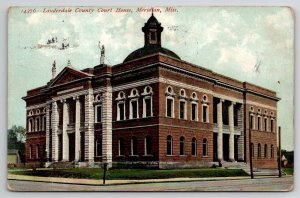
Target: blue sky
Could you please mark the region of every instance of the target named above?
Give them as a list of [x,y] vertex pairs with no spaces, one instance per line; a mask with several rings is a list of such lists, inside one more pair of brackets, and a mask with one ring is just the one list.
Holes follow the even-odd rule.
[[[282,140],[283,148],[293,150],[294,78],[294,20],[292,11],[285,7],[176,7],[177,12],[166,12],[164,7],[160,7],[161,12],[154,13],[164,28],[162,36],[162,45],[178,54],[183,60],[212,70],[216,72],[242,81],[246,81],[276,91],[281,100],[278,104],[278,123],[282,128]],[[15,124],[25,126],[25,102],[20,98],[26,95],[26,90],[46,84],[51,79],[51,64],[56,60],[58,72],[62,70],[70,59],[74,67],[81,69],[99,64],[99,54],[98,41],[105,45],[106,51],[106,63],[114,65],[122,62],[129,53],[138,48],[143,46],[143,34],[141,28],[150,16],[149,12],[136,12],[136,7],[127,7],[133,10],[129,13],[105,13],[97,12],[98,7],[90,7],[95,10],[91,13],[81,13],[75,12],[76,7],[72,7],[72,13],[44,13],[38,12],[31,14],[22,14],[22,8],[13,8],[9,10],[8,33],[9,44],[8,49],[8,104],[8,128]],[[37,48],[38,44],[45,45],[48,39],[56,36],[59,46],[64,42],[70,43],[70,48],[63,50],[46,47]],[[255,70],[256,63],[260,63],[259,69]],[[36,10],[43,10],[43,7],[36,7]]]

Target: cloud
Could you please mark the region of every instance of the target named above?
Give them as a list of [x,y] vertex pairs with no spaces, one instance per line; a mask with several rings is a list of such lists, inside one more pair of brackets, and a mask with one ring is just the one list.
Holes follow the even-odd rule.
[[34,25],[41,24],[43,22],[48,22],[52,20],[56,20],[57,19],[57,15],[53,14],[47,14],[47,16],[44,15],[46,14],[39,12],[38,13],[34,13],[30,15],[30,16],[26,18],[27,23],[29,24],[27,25]]

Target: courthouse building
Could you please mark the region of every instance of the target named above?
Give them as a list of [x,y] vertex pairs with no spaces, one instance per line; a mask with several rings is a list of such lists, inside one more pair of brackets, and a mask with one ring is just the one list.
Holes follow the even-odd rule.
[[211,166],[212,164],[249,163],[250,154],[249,149],[249,129],[251,129],[251,146],[253,163],[255,167],[268,168],[276,168],[277,135],[277,104],[279,100],[275,92],[246,82],[242,82],[214,72],[206,68],[186,62],[172,51],[162,47],[161,35],[163,28],[156,18],[152,14],[142,29],[144,36],[144,47],[136,50],[129,54],[122,63],[115,65],[108,65],[104,63],[105,55],[104,48],[102,48],[100,65],[80,70],[68,60],[67,66],[56,76],[56,67],[54,61],[52,69],[52,78],[46,85],[27,91],[27,95],[23,98],[26,102],[26,163],[43,162],[48,164],[67,162],[82,166],[91,166],[103,163],[126,166],[131,165],[162,168]]

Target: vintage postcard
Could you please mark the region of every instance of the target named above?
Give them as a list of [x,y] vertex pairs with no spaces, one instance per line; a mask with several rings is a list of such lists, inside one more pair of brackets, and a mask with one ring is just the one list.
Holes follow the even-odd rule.
[[287,7],[169,7],[11,7],[8,12],[8,189],[12,191],[289,191],[293,190],[294,150],[294,17],[292,8]]

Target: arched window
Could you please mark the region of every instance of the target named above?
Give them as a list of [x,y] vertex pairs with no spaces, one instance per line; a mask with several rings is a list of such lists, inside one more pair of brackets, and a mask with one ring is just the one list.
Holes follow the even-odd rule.
[[185,147],[185,138],[184,137],[180,137],[180,155],[184,155]]
[[39,159],[40,155],[39,157],[40,151],[40,147],[38,143],[36,146],[36,159]]
[[168,86],[166,92],[166,117],[174,118],[174,97],[175,95],[172,87],[170,86]]
[[139,107],[138,103],[138,99],[139,95],[138,90],[134,88],[134,89],[131,90],[131,94],[127,97],[130,98],[130,106],[129,117],[130,119],[134,119],[139,118],[139,116],[138,109],[139,111],[138,105]]
[[267,158],[267,144],[265,144],[264,147],[264,158]]
[[132,156],[137,155],[137,138],[136,137],[132,137],[131,140],[131,154]]
[[32,159],[32,152],[33,148],[32,150],[33,146],[31,144],[29,147],[29,158]]
[[97,139],[96,142],[96,156],[98,157],[102,156],[102,139]]
[[150,86],[147,86],[144,88],[144,92],[142,93],[143,99],[143,117],[149,117],[153,116],[152,105],[152,94],[153,96],[152,88]]
[[258,116],[257,120],[258,118],[258,130],[261,130],[261,116]]
[[191,143],[192,150],[192,154],[191,152],[192,156],[196,156],[197,154],[197,142],[195,137],[193,137],[192,140],[192,145]]
[[123,138],[119,138],[118,143],[119,153],[118,151],[119,155],[119,156],[123,156],[124,154],[125,145],[124,144],[124,139]]
[[250,147],[251,151],[250,149],[251,153],[252,154],[250,154],[253,159],[254,155],[254,144],[252,142],[250,146],[251,148]]
[[272,143],[271,148],[271,152],[270,150],[271,154],[271,158],[274,158],[274,147]]
[[179,104],[179,118],[182,119],[186,119],[186,101],[184,99],[180,99]]
[[250,126],[253,131],[255,128],[255,118],[253,114],[251,114],[250,117]]
[[145,139],[145,149],[144,147],[145,151],[145,155],[150,155],[151,153],[151,137],[150,136],[146,136]]
[[207,105],[203,105],[202,108],[202,120],[204,123],[208,122],[208,106]]
[[208,145],[207,140],[205,137],[203,140],[203,147],[202,145],[203,149],[202,147],[203,151],[203,156],[208,156]]
[[168,135],[170,136],[167,136],[167,155],[172,155],[173,153],[173,141],[172,136]]
[[261,158],[261,144],[259,142],[258,147],[258,158]]
[[40,117],[37,117],[36,120],[35,131],[40,131]]

